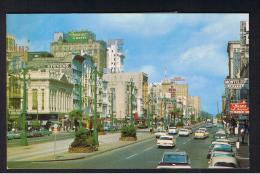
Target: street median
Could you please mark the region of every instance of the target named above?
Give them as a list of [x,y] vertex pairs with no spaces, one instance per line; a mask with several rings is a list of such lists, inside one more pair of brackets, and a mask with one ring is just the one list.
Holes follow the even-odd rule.
[[56,154],[54,159],[54,155],[51,155],[39,158],[36,158],[30,161],[39,162],[60,161],[64,161],[82,159],[88,157],[90,157],[104,153],[110,151],[121,148],[126,147],[130,145],[142,142],[150,139],[154,137],[154,134],[148,133],[140,136],[139,135],[136,141],[118,141],[120,140],[110,143],[108,143],[100,144],[98,151],[96,151],[89,153],[71,153],[67,152]]

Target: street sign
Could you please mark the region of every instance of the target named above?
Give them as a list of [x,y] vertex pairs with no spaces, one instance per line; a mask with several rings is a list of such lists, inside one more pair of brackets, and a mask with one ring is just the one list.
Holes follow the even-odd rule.
[[224,84],[225,82],[225,87],[229,89],[239,89],[244,88],[249,89],[249,79],[247,78],[240,78],[238,79],[225,79]]

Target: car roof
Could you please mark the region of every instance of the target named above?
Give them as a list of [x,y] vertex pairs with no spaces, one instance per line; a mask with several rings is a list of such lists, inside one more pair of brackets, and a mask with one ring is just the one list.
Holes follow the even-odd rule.
[[180,131],[184,130],[187,131],[189,130],[185,128],[181,128]]
[[237,165],[237,161],[235,157],[228,157],[230,156],[221,157],[217,156],[219,157],[212,157],[212,163],[213,165],[218,162],[220,162],[233,163]]
[[164,137],[168,137],[173,138],[173,136],[169,135],[164,135],[160,136],[160,138]]
[[210,144],[215,144],[213,145],[217,144],[221,144],[230,145],[226,142],[222,142],[214,141]]
[[169,129],[176,129],[176,127],[172,126],[174,127],[169,127]]
[[163,156],[164,155],[172,155],[170,154],[175,155],[186,155],[188,154],[184,151],[180,152],[173,151],[175,152],[164,152]]

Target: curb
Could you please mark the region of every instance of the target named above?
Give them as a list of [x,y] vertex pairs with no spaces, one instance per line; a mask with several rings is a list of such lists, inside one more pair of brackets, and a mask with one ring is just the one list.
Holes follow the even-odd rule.
[[140,143],[153,137],[154,136],[150,136],[148,137],[147,137],[138,141],[139,140],[124,145],[112,148],[101,151],[99,151],[92,153],[82,156],[78,157],[74,157],[62,159],[58,159],[44,160],[40,160],[30,161],[33,162],[44,162],[59,161],[65,161],[74,160],[83,159],[87,157],[91,157],[97,155],[110,151],[117,149],[118,149],[129,146],[129,145],[136,144]]

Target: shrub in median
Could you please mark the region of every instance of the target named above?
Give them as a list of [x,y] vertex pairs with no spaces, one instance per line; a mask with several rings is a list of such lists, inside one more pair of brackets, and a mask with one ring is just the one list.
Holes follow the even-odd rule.
[[136,139],[136,128],[134,126],[130,125],[126,125],[122,127],[121,132],[121,137],[135,137]]
[[92,136],[91,136],[89,131],[83,128],[80,128],[75,134],[75,138],[71,145],[71,147],[87,147],[94,146],[94,141]]

